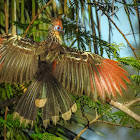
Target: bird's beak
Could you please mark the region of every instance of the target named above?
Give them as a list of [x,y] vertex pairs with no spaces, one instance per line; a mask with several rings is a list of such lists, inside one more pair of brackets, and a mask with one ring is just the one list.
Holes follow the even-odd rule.
[[60,32],[60,34],[64,34],[64,30],[62,29],[58,32]]

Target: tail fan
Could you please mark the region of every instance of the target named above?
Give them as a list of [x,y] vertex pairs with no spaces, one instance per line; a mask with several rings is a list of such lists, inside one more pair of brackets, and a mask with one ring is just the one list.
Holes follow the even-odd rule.
[[42,116],[44,126],[47,127],[51,120],[55,125],[58,121],[59,119],[59,115],[61,112],[63,120],[69,120],[71,117],[72,112],[76,112],[77,108],[76,103],[72,100],[70,96],[64,89],[61,85],[53,75],[51,70],[47,63],[43,62],[40,62],[39,66],[39,70],[37,74],[36,80],[34,80],[28,88],[24,95],[21,98],[18,103],[17,108],[16,108],[14,117],[20,116],[20,123],[25,122],[25,124],[29,123],[34,124],[32,123],[36,120],[38,107],[42,109]]

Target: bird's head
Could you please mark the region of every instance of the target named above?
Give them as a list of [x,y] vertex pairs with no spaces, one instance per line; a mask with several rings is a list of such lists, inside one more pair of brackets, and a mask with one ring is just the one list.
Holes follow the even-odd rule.
[[50,16],[48,17],[50,18],[52,22],[51,21],[52,27],[51,29],[48,33],[48,35],[46,41],[49,42],[53,42],[53,44],[62,44],[62,40],[60,35],[63,34],[63,28],[61,18],[58,18],[56,19]]
[[61,18],[57,18],[59,19],[52,19],[52,23],[53,27],[52,28],[54,31],[56,35],[64,34],[63,33],[63,28]]

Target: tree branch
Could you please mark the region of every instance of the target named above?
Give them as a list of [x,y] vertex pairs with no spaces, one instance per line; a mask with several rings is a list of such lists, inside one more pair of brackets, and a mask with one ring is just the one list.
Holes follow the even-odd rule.
[[106,112],[101,115],[98,115],[90,122],[89,123],[85,128],[81,131],[80,132],[73,140],[77,140],[89,127],[89,126],[95,122],[103,115],[104,115],[111,110],[115,108],[113,107],[111,107],[111,108],[106,111]]
[[128,107],[136,103],[136,102],[140,102],[140,98],[137,98],[128,102],[126,102],[123,104],[127,107]]
[[24,38],[26,35],[26,34],[30,27],[36,19],[41,12],[54,0],[50,0],[38,13],[31,22],[27,28],[23,36]]
[[130,43],[127,39],[124,34],[118,27],[115,23],[105,12],[102,7],[101,5],[100,7],[100,5],[97,1],[93,0],[94,2],[102,11],[113,24],[116,28],[121,34],[126,41],[129,45],[134,54],[137,59],[138,59],[137,54],[136,55],[135,49]]
[[[101,123],[110,124],[108,125],[118,126],[130,128],[134,128],[135,130],[135,127],[129,126],[124,126],[120,124],[115,124],[110,122],[98,120],[95,122]],[[138,129],[140,129],[139,127]]]
[[[110,101],[110,105],[111,105],[118,109],[122,111],[134,119],[140,123],[140,116],[135,113],[129,109],[127,104],[125,105],[118,102],[116,102],[112,100]],[[133,102],[132,101],[132,103],[133,103]],[[135,103],[135,102],[134,101],[134,103]],[[129,104],[129,103],[128,102],[128,104]]]
[[[89,123],[83,130],[79,132],[79,134],[73,139],[76,140],[88,129],[90,125],[96,122],[100,122],[99,121],[98,119],[102,116],[104,115],[111,110],[115,108],[114,107],[118,108],[119,109],[127,114],[131,117],[138,121],[139,123],[140,121],[140,116],[139,116],[127,108],[128,107],[135,103],[140,101],[140,98],[133,100],[127,103],[122,104],[118,102],[114,102],[113,100],[110,100],[109,104],[115,106],[113,107],[112,107],[106,111],[106,112],[101,115],[97,116],[90,122]],[[128,111],[123,110],[125,109]],[[118,107],[119,106],[121,107]]]

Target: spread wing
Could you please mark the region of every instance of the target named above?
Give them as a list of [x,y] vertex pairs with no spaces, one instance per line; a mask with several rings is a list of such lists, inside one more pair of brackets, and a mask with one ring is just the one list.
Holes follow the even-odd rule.
[[124,80],[130,83],[130,81],[126,75],[128,74],[125,70],[121,68],[119,63],[113,60],[103,58],[97,54],[93,54],[89,52],[85,52],[79,51],[75,49],[59,46],[59,50],[60,50],[58,58],[56,60],[56,64],[54,68],[54,74],[59,81],[67,90],[68,91],[80,96],[84,93],[85,94],[92,98],[92,99],[97,100],[98,96],[101,100],[105,101],[107,95],[108,98],[115,97],[116,99],[116,95],[117,91],[120,95],[122,95],[122,91],[121,87],[125,89],[126,89],[126,86]]
[[5,36],[3,40],[1,38],[0,42],[2,42],[0,46],[0,82],[16,83],[20,83],[28,82],[33,79],[38,68],[38,55],[36,55],[36,50],[38,46],[38,44],[28,39],[23,38],[16,36],[12,36]]

